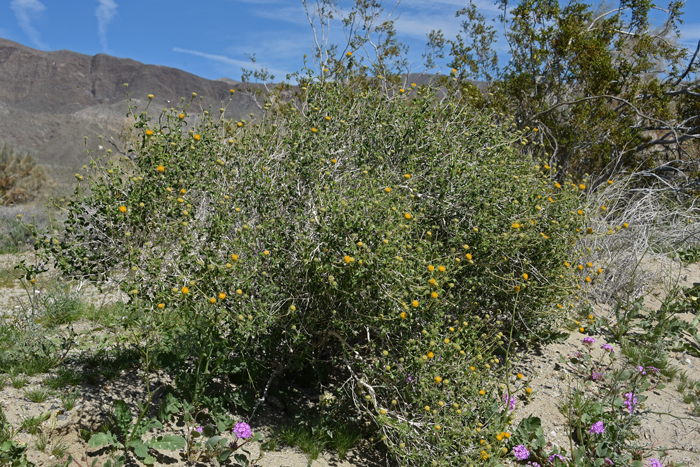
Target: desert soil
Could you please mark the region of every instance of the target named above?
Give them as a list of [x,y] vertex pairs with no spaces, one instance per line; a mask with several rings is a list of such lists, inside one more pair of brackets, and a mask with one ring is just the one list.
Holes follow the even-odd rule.
[[[25,418],[52,411],[52,417],[44,423],[43,431],[50,433],[51,442],[44,453],[35,448],[36,437],[24,431],[17,434],[16,440],[28,445],[28,458],[40,466],[50,466],[58,462],[50,453],[52,444],[61,441],[69,447],[68,452],[85,467],[84,461],[87,452],[90,465],[93,459],[105,457],[103,452],[88,447],[79,434],[79,429],[95,429],[112,406],[112,401],[120,399],[135,407],[136,400],[143,400],[144,384],[137,370],[123,372],[114,382],[101,379],[95,384],[82,384],[78,386],[82,397],[71,411],[64,410],[58,396],[51,397],[42,403],[34,403],[28,400],[22,391],[9,384],[0,392],[0,403],[11,424],[18,427]],[[530,379],[533,395],[528,403],[518,402],[514,427],[521,419],[531,415],[540,417],[548,441],[569,449],[564,417],[557,408],[557,404],[568,391],[571,370],[559,362],[560,356],[571,355],[582,349],[581,343],[584,335],[574,332],[565,341],[540,347],[518,356],[518,370]],[[643,421],[640,434],[642,443],[671,448],[665,462],[672,461],[690,466],[700,466],[700,418],[693,417],[674,383],[668,383],[665,389],[652,391],[645,404],[648,409],[671,414],[654,416]],[[380,451],[371,448],[369,441],[363,439],[340,461],[335,453],[323,452],[311,465],[342,467],[392,465]],[[306,455],[297,449],[278,445],[277,449],[264,455],[258,465],[265,467],[304,467],[309,463]],[[22,304],[27,302],[27,294],[17,280],[0,289],[0,314],[10,318]],[[268,404],[261,416],[257,416],[250,422],[254,432],[270,433],[271,429],[289,420],[283,410]],[[671,364],[686,372],[693,381],[700,381],[700,359],[686,354],[672,354]],[[81,291],[83,298],[98,305],[118,299],[118,294],[102,294],[85,285]],[[681,269],[679,286],[690,286],[700,281],[700,265],[695,264]],[[157,459],[156,465],[178,466],[187,464],[175,453],[164,451]],[[663,298],[663,284],[650,284],[647,306],[658,305]],[[0,272],[18,263],[18,255],[0,255]],[[171,384],[168,374],[156,372],[153,377],[155,387]],[[29,378],[25,389],[40,386],[47,374]],[[165,428],[166,432],[184,435],[184,427],[169,423]],[[74,328],[79,332],[90,331],[91,323],[80,322]],[[259,442],[249,446],[252,456],[257,458],[260,448]],[[594,305],[594,313],[602,316],[608,310]],[[596,351],[604,341],[597,335]]]

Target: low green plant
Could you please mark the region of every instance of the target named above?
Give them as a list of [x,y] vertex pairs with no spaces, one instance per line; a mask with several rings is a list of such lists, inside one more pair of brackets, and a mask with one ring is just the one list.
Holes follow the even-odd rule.
[[37,387],[23,391],[24,396],[31,401],[37,403],[41,403],[45,401],[49,397],[53,394],[52,389],[43,387],[39,386],[41,387]]
[[162,424],[157,419],[145,419],[146,405],[139,403],[140,416],[134,421],[128,405],[122,400],[114,401],[115,433],[109,431],[92,435],[88,442],[89,447],[99,447],[108,446],[133,452],[144,464],[151,465],[156,461],[149,453],[150,448],[162,449],[171,451],[181,449],[185,446],[185,439],[180,436],[167,434],[153,437],[148,441],[144,442],[141,438],[146,432],[154,428],[163,428]]
[[78,320],[82,315],[86,307],[80,295],[77,291],[71,291],[63,287],[57,285],[52,288],[42,295],[41,303],[42,307],[41,321],[44,326],[51,328],[66,324],[70,324]]
[[26,377],[22,375],[18,375],[11,378],[11,382],[12,386],[16,389],[20,389],[27,385],[28,381]]
[[9,381],[9,377],[6,375],[0,375],[0,392],[7,385]]
[[80,391],[76,389],[73,391],[69,391],[61,393],[60,398],[61,401],[66,410],[70,411],[74,408],[77,402],[80,397]]
[[52,375],[44,379],[43,383],[52,389],[55,390],[61,389],[67,386],[73,386],[79,384],[82,380],[80,373],[76,370],[71,368],[59,367],[54,375]]
[[49,438],[47,434],[42,431],[37,434],[37,438],[35,441],[35,445],[34,443],[36,449],[41,452],[45,452],[46,449],[49,443]]
[[57,458],[62,458],[68,450],[69,446],[66,441],[61,439],[52,443],[51,450],[51,454]]
[[[4,267],[0,269],[0,287],[7,288],[11,288],[15,286],[15,281],[22,276],[21,272],[14,269],[14,267]],[[3,254],[0,249],[0,254]]]
[[42,414],[35,417],[28,417],[23,420],[20,426],[20,430],[22,429],[27,430],[28,433],[32,435],[36,435],[43,422],[47,421],[51,416],[51,412],[47,411]]
[[662,389],[666,386],[661,381],[658,367],[620,364],[613,345],[603,344],[600,351],[594,350],[596,340],[590,336],[583,340],[584,350],[566,359],[561,357],[561,364],[566,365],[573,370],[569,391],[559,405],[559,410],[566,417],[569,436],[569,449],[547,444],[539,418],[529,417],[523,420],[505,445],[518,461],[538,462],[542,465],[599,467],[605,465],[624,465],[641,466],[642,454],[664,450],[639,444],[636,428],[641,425],[641,421],[652,413],[643,405],[646,399],[645,392]]
[[313,433],[304,426],[299,424],[290,424],[280,428],[275,434],[286,444],[291,447],[297,447],[308,456],[309,462],[317,459],[320,454],[325,448],[328,440],[319,432]]

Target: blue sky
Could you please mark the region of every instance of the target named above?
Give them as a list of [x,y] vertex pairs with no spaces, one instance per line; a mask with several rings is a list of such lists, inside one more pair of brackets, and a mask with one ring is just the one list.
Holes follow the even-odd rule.
[[[111,0],[0,0],[0,37],[43,50],[67,49],[90,55],[105,53],[146,63],[175,67],[211,79],[225,77],[240,80],[242,66],[250,67],[245,54],[255,54],[259,64],[266,67],[279,77],[303,67],[303,54],[310,54],[313,37],[301,0]],[[447,37],[453,37],[459,31],[460,19],[455,18],[454,12],[467,4],[468,0],[402,0],[394,15],[400,40],[410,46],[409,58],[415,70],[419,70],[427,33],[433,29],[442,29]],[[693,48],[700,38],[700,0],[686,0],[685,24],[682,28],[682,44]],[[490,0],[474,1],[488,18],[493,18],[499,13]],[[337,22],[332,25],[331,37],[336,43],[344,39],[341,25]],[[388,11],[394,4],[391,0],[384,0]],[[340,5],[347,5],[350,1],[342,0]],[[498,47],[506,48],[502,39]]]

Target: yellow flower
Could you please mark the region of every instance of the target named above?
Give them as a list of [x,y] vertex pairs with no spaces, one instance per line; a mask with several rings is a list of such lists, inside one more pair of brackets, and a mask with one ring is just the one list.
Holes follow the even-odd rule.
[[401,311],[400,316],[402,319],[406,319],[408,315],[406,314],[408,313],[402,312]]
[[348,264],[354,261],[354,258],[351,257],[346,255],[344,258],[344,262],[347,264]]
[[550,197],[547,199],[551,202],[554,202],[554,200]]
[[237,261],[239,258],[240,257],[236,254],[232,254],[231,257],[233,261]]
[[199,134],[194,134],[193,139],[194,137],[195,141],[199,141],[201,137],[200,136]]
[[331,161],[333,164],[337,163],[337,159],[331,159]]
[[507,432],[504,432],[503,434],[505,438],[508,438],[506,439],[510,438],[511,434]]
[[180,203],[184,203],[184,199],[183,198],[179,198],[176,200]]
[[185,190],[184,188],[180,190],[180,193],[184,195],[186,192],[186,188]]
[[381,414],[385,414],[387,413],[386,409],[381,409],[380,412]]
[[437,299],[438,297],[438,296],[437,292],[433,292],[432,291],[431,296],[433,299]]
[[434,358],[434,354],[431,350],[430,352],[427,353],[429,354],[427,354],[429,358]]
[[430,407],[426,405],[425,408],[424,406],[425,411],[430,411]]
[[475,367],[474,366],[470,366],[470,370],[473,371],[475,371]]
[[602,274],[603,270],[604,269],[600,268],[596,271],[600,274]]
[[499,433],[496,437],[496,438],[498,441],[502,441],[503,439],[503,435]]
[[445,272],[446,268],[443,266],[439,266],[438,269],[439,272]]
[[484,390],[480,390],[479,393],[481,395],[485,395],[485,391]]
[[590,268],[591,267],[593,266],[592,262],[588,262],[587,261],[586,266]]
[[157,171],[162,173],[163,172],[165,171],[165,167],[163,165],[159,165],[157,168]]
[[433,285],[437,285],[437,283],[435,279],[433,278],[432,277],[429,281],[430,284]]
[[583,265],[580,264],[576,267],[580,270],[581,270],[583,269]]
[[515,292],[519,292],[521,289],[521,287],[516,285],[514,288]]
[[189,292],[188,286],[187,288],[186,286],[182,288],[181,291],[184,294],[188,294]]
[[480,456],[482,460],[486,460],[491,456],[485,451],[481,451]]
[[449,344],[450,343],[450,339],[449,338],[445,338],[444,341],[445,344]]
[[629,226],[628,223],[624,223],[623,222],[622,227],[626,229]]
[[439,425],[435,425],[435,429],[438,430],[442,429],[441,428],[441,426]]
[[601,210],[605,211],[607,209],[606,206],[601,206]]
[[591,282],[591,278],[590,277],[586,277],[585,281],[589,283]]
[[527,387],[525,390],[528,395],[531,394],[532,394],[533,390],[531,389],[533,388]]
[[209,300],[210,303],[214,304],[216,303],[216,299],[215,297],[211,297]]
[[520,228],[520,224],[516,222],[517,223],[513,223],[511,227],[514,229],[516,229]]
[[267,256],[271,253],[267,250],[264,250],[263,253],[263,255]]
[[405,213],[404,216],[407,219],[411,219],[412,217],[413,216],[409,213]]
[[226,298],[226,294],[222,292],[218,294],[219,299],[223,300],[224,299]]
[[579,210],[576,212],[580,215],[582,215],[585,213],[581,210]]
[[468,260],[472,260],[472,255],[468,253],[467,255],[466,253],[466,259]]
[[314,128],[312,128],[312,132],[316,133],[317,131],[318,133],[318,129]]
[[152,136],[154,134],[153,130],[149,129],[145,131],[145,134],[148,136]]
[[391,192],[391,187],[387,187],[383,190],[387,193]]
[[570,263],[566,262],[564,263],[565,267],[568,267],[566,268],[570,267]]
[[524,280],[528,280],[528,276],[529,277],[527,273],[523,273],[523,278]]
[[182,113],[181,112],[178,116],[179,119],[182,120],[184,119],[185,115]]
[[119,211],[123,213],[127,211],[127,208],[123,205],[119,207]]
[[439,384],[442,380],[443,379],[439,376],[436,376],[434,379],[435,382]]
[[583,333],[585,332],[585,328],[581,327],[579,328],[579,332]]
[[352,52],[347,52],[346,55],[347,57],[351,57],[352,56]]
[[329,116],[325,116],[325,119],[328,121],[332,120],[331,119],[331,117]]
[[237,122],[237,125],[239,128],[243,126],[243,123],[241,122]]
[[240,295],[242,294],[242,290],[241,289],[237,289],[236,292],[239,296]]
[[578,188],[582,190],[584,190],[586,188],[584,184],[580,184],[579,186],[578,184]]
[[549,167],[546,163],[544,166],[544,168],[548,170],[550,167],[550,165]]
[[429,265],[428,268],[429,271],[432,272],[434,271],[434,267],[433,265]]
[[415,301],[412,301],[412,305],[414,308],[419,306],[419,302],[417,300],[413,300]]
[[608,180],[608,184],[613,184],[613,180]]
[[561,185],[557,182],[555,182],[555,187],[559,189],[560,187],[561,189]]
[[402,89],[399,89],[399,93],[404,93],[405,92],[404,89],[400,88]]
[[411,178],[411,174],[406,174],[403,176],[407,179],[410,179]]
[[154,95],[152,94],[150,94],[147,96],[149,100],[152,100],[154,97]]
[[517,376],[518,379],[522,379],[524,376],[522,374],[518,373]]
[[418,85],[415,83],[411,83],[412,88],[413,87],[416,87]]
[[165,304],[164,303],[160,303],[159,305],[158,303],[158,308],[162,308],[161,309],[165,307]]
[[172,188],[169,187],[165,189],[169,192],[172,192]]

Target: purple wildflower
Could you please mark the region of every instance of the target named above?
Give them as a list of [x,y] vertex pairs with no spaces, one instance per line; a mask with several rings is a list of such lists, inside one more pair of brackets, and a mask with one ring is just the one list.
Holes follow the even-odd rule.
[[525,460],[529,457],[530,453],[524,445],[517,445],[515,446],[514,446],[512,451],[516,459],[520,461]]
[[513,410],[515,409],[516,401],[514,396],[510,396],[509,397],[507,393],[504,393],[502,399],[505,405],[507,406],[508,410]]
[[583,358],[583,354],[579,351],[576,351],[574,355],[576,358],[581,359]]
[[543,467],[540,464],[534,461],[529,461],[527,465],[533,467]]
[[198,433],[202,433],[203,431],[203,427],[201,426],[198,427],[194,430],[198,432]]
[[602,349],[610,353],[614,353],[614,349],[612,345],[608,344],[605,344],[601,346],[601,350]]
[[237,438],[242,439],[246,439],[251,438],[252,434],[250,426],[246,422],[242,422],[235,425],[233,429],[233,433]]
[[412,376],[410,376],[407,372],[406,375],[407,377],[405,381],[409,383],[413,383],[413,381],[414,381]]
[[629,392],[624,394],[624,404],[630,412],[632,414],[637,403],[637,397],[631,392]]
[[594,434],[600,434],[604,432],[605,431],[603,422],[602,421],[598,421],[592,425],[589,431],[589,433]]
[[586,345],[591,345],[595,343],[596,342],[594,338],[590,337],[586,337],[583,339],[583,343]]
[[654,374],[658,373],[661,371],[657,368],[652,366],[649,366],[645,368],[649,373]]
[[610,459],[606,457],[605,460],[604,464],[606,467],[613,466],[615,465],[613,461]]
[[553,463],[557,458],[564,462],[566,459],[562,456],[558,454],[554,454],[548,458],[548,462],[551,463]]
[[641,375],[645,375],[647,374],[643,366],[638,366],[638,371],[643,374]]
[[650,458],[648,463],[649,467],[663,467],[662,463],[658,460],[653,458]]
[[598,380],[602,380],[604,375],[600,372],[597,372],[593,371],[591,376],[592,380],[596,381]]

